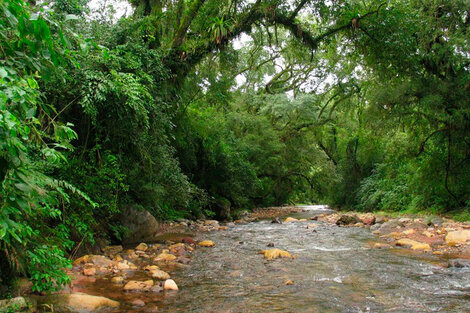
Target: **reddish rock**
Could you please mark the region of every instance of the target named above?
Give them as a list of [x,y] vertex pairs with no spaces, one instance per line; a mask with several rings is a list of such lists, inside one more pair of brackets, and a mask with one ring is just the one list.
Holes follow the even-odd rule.
[[194,239],[190,237],[186,237],[182,239],[182,242],[188,244],[194,244],[196,243]]
[[83,270],[83,274],[86,276],[94,276],[96,273],[96,269],[92,267],[93,268],[86,268]]
[[375,224],[376,218],[373,216],[367,216],[362,218],[361,219],[362,223],[367,226],[371,226],[371,225]]

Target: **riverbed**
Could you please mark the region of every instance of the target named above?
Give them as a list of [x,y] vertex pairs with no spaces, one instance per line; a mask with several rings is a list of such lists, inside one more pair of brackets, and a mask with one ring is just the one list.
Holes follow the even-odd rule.
[[[158,307],[158,312],[328,312],[453,312],[457,313],[470,312],[470,270],[466,268],[447,268],[442,266],[433,255],[412,252],[404,249],[372,249],[370,243],[377,239],[367,228],[339,227],[321,222],[313,221],[277,224],[268,220],[233,225],[226,230],[196,234],[196,239],[214,241],[216,246],[209,248],[198,248],[192,253],[190,265],[172,270],[172,278],[178,283],[179,291],[167,291],[160,293],[123,293],[119,287],[110,287],[109,282],[99,280],[89,286],[88,293],[104,296],[121,302],[120,312],[146,312],[146,308],[136,308],[129,304],[132,299],[142,298],[147,306]],[[269,246],[289,251],[296,258],[267,261],[259,252]],[[304,212],[296,214],[298,218],[324,213],[327,209],[323,207],[305,207]]]

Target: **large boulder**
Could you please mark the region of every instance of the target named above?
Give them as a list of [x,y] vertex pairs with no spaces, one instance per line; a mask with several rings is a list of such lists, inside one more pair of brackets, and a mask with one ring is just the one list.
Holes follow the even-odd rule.
[[381,224],[386,222],[387,220],[387,218],[381,215],[377,215],[375,218],[375,223],[377,224]]
[[390,220],[381,224],[380,228],[378,230],[383,233],[388,233],[393,231],[397,231],[397,229],[404,227],[403,223],[399,222],[398,220],[394,219],[395,220]]
[[98,312],[107,310],[110,308],[118,308],[120,303],[107,298],[99,296],[95,296],[82,293],[74,293],[72,294],[55,294],[43,297],[37,297],[38,304],[53,305],[54,312],[65,313],[79,313]]
[[452,231],[448,233],[447,234],[445,238],[446,243],[451,244],[464,244],[468,242],[466,241],[470,241],[470,230],[460,230],[456,231]]
[[366,215],[365,216],[361,216],[360,219],[364,225],[369,226],[375,225],[376,217],[371,215],[370,216]]
[[350,215],[344,214],[339,217],[340,218],[336,221],[336,225],[341,226],[349,225],[353,225],[357,223],[359,223],[362,221],[355,215]]
[[127,235],[123,240],[126,244],[146,242],[152,242],[155,238],[159,231],[160,226],[158,222],[152,214],[145,210],[139,210],[131,208],[125,211],[121,219],[122,223],[129,231]]
[[439,217],[436,217],[432,219],[429,224],[434,225],[440,227],[445,222],[443,218]]
[[212,207],[216,214],[217,219],[224,221],[230,221],[232,220],[231,213],[231,204],[229,200],[225,198],[222,197],[217,199],[212,203],[211,207]]

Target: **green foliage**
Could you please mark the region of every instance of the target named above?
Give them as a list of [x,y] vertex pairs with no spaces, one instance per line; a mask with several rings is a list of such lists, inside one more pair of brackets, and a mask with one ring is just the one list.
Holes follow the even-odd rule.
[[39,90],[40,73],[47,76],[53,66],[61,66],[67,48],[55,41],[48,25],[52,23],[46,10],[32,13],[22,1],[0,2],[0,33],[3,57],[0,66],[0,158],[1,170],[0,209],[0,255],[2,266],[0,273],[2,279],[11,279],[13,272],[20,271],[30,276],[35,291],[49,290],[70,282],[63,269],[70,265],[64,254],[65,249],[70,248],[71,242],[68,236],[68,230],[61,225],[62,212],[61,206],[69,200],[70,195],[81,196],[91,206],[95,205],[84,193],[65,181],[59,180],[50,175],[53,170],[61,166],[66,159],[62,151],[70,147],[70,141],[76,138],[76,134],[71,128],[71,124],[58,122],[51,118],[56,110],[44,101]]
[[71,261],[67,260],[65,257],[63,249],[57,246],[53,246],[41,245],[43,246],[38,246],[33,250],[29,250],[26,256],[29,268],[28,269],[30,277],[33,282],[32,291],[37,292],[55,290],[64,285],[68,285],[71,281],[70,277],[64,274],[64,269],[68,268],[71,269],[72,267]]
[[[124,207],[144,208],[160,219],[203,217],[230,218],[242,209],[296,202],[326,202],[334,206],[370,210],[446,213],[468,220],[470,180],[470,131],[469,16],[470,8],[467,0],[391,1],[296,2],[294,6],[278,1],[247,2],[219,1],[133,1],[134,15],[116,20],[113,9],[104,4],[101,12],[90,12],[84,0],[58,1],[48,4],[12,0],[0,2],[0,279],[10,280],[21,272],[33,280],[34,291],[52,290],[70,281],[62,270],[69,267],[68,254],[95,243],[101,237],[119,242],[127,232],[121,222]],[[232,41],[245,33],[244,42],[235,45]]]

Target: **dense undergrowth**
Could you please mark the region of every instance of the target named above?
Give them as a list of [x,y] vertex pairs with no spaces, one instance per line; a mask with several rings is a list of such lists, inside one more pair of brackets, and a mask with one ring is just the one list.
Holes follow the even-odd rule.
[[236,2],[228,1],[131,1],[134,13],[119,19],[107,5],[91,13],[86,0],[42,2],[16,0],[0,1],[0,180],[0,277],[5,284],[21,273],[31,278],[34,291],[50,290],[70,281],[62,270],[70,266],[69,259],[80,247],[93,244],[98,237],[118,242],[127,232],[120,221],[128,208],[146,209],[160,219],[214,217],[228,219],[241,209],[302,202],[327,203],[335,207],[365,211],[420,212],[455,215],[460,220],[469,220],[470,192],[470,60],[469,55],[470,7],[467,1],[443,0],[421,1],[336,1],[332,3],[295,1],[290,6],[281,1]]

